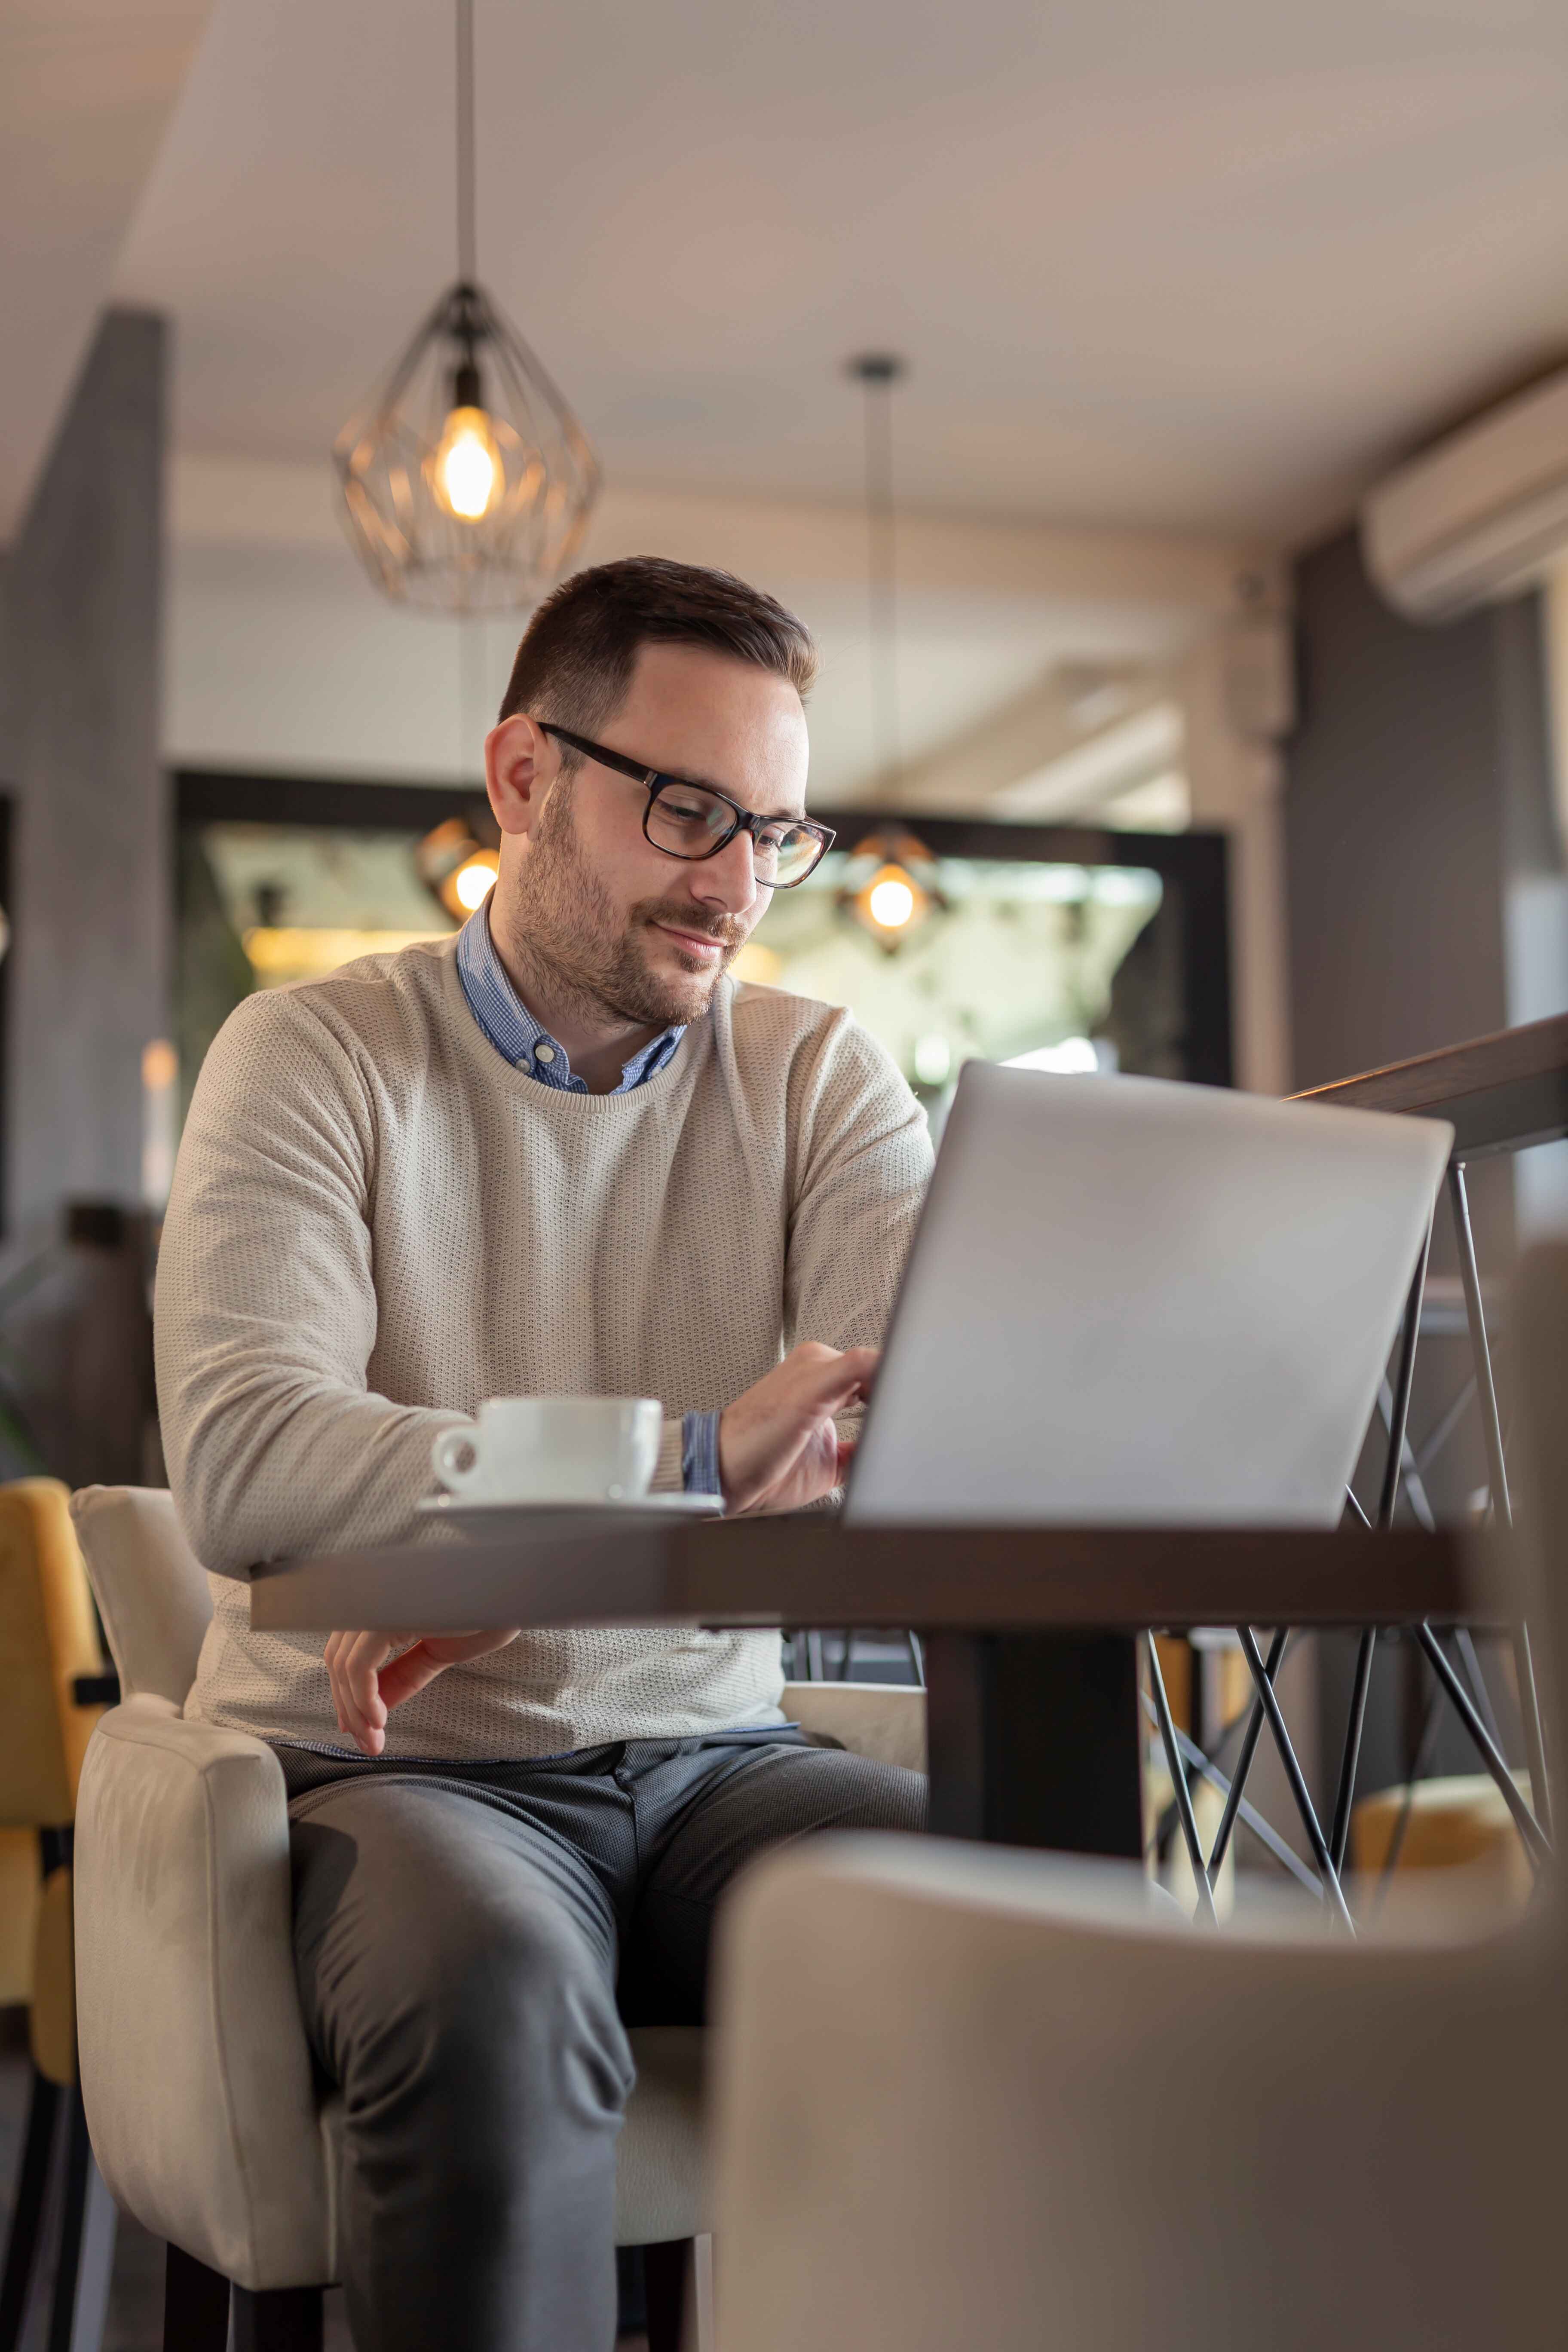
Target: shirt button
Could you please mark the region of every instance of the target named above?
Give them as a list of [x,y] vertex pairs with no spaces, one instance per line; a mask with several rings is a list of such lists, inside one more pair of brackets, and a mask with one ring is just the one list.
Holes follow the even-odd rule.
[[548,1066],[552,1064],[555,1058],[555,1051],[549,1044],[542,1044],[535,1048],[535,1059]]

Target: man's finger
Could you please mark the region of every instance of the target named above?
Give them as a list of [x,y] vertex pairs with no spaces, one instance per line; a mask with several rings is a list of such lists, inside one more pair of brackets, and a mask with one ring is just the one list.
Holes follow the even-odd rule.
[[382,1721],[384,1725],[386,1713],[425,1687],[445,1671],[449,1661],[436,1657],[423,1640],[383,1667],[379,1676],[379,1694],[382,1704]]
[[379,1673],[395,1646],[386,1636],[374,1633],[360,1634],[351,1652],[347,1681],[351,1697],[363,1724],[372,1731],[381,1731],[385,1725],[386,1710],[379,1691]]
[[346,1737],[358,1739],[353,1708],[345,1685],[346,1663],[354,1636],[348,1633],[334,1633],[328,1643],[327,1659],[331,1690],[340,1731]]
[[512,1628],[425,1637],[383,1668],[379,1676],[379,1694],[388,1711],[422,1689],[449,1666],[495,1652],[516,1639],[519,1629]]
[[376,1688],[377,1668],[393,1645],[384,1633],[335,1634],[328,1647],[333,1652],[329,1672],[341,1727],[369,1756],[378,1755],[384,1743],[384,1708],[381,1706]]
[[865,1395],[879,1360],[878,1349],[858,1347],[817,1364],[802,1367],[801,1401],[820,1410],[832,1410]]
[[358,1706],[352,1681],[349,1652],[347,1645],[337,1660],[333,1686],[342,1727],[347,1737],[367,1752],[372,1752],[366,1746],[369,1728]]

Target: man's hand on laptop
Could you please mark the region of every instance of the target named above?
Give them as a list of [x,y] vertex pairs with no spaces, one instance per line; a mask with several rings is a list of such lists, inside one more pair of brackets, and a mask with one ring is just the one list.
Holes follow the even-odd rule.
[[517,1629],[425,1637],[400,1650],[407,1636],[372,1632],[335,1632],[329,1636],[324,1654],[340,1730],[351,1738],[367,1757],[376,1758],[384,1751],[388,1711],[428,1685],[447,1667],[499,1649],[516,1638]]
[[778,1513],[801,1508],[830,1493],[842,1482],[853,1448],[840,1442],[834,1417],[864,1402],[879,1360],[879,1351],[867,1347],[838,1351],[818,1342],[803,1342],[722,1412],[719,1428],[720,1467],[726,1507],[731,1513]]

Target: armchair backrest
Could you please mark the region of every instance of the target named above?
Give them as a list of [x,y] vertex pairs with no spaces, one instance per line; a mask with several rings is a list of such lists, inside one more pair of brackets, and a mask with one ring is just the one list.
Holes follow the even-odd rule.
[[212,1612],[206,1575],[184,1537],[170,1493],[160,1489],[89,1486],[71,1496],[70,1510],[125,1697],[149,1692],[183,1706],[194,1681],[202,1643]]

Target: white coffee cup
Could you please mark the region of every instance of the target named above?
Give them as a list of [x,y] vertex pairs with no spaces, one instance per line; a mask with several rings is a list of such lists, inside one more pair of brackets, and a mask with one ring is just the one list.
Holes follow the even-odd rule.
[[493,1398],[479,1405],[475,1425],[447,1428],[434,1441],[431,1458],[437,1478],[453,1496],[465,1502],[541,1503],[625,1502],[646,1496],[657,1464],[662,1431],[662,1406],[657,1399],[583,1397]]

